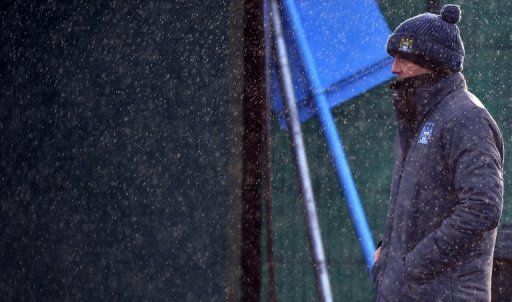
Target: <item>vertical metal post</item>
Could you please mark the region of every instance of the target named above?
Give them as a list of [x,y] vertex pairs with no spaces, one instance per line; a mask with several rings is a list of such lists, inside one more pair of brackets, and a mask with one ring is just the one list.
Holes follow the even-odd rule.
[[260,301],[261,275],[261,188],[262,177],[261,160],[261,152],[264,141],[266,119],[265,112],[266,101],[264,43],[265,45],[263,10],[263,0],[244,0],[244,63],[242,107],[243,111],[243,123],[242,184],[241,243],[242,291],[242,301],[256,302]]
[[326,263],[325,256],[316,209],[313,191],[309,174],[309,170],[296,102],[296,98],[290,72],[280,16],[276,0],[271,0],[271,10],[275,39],[275,45],[277,56],[277,62],[279,67],[281,84],[283,89],[286,108],[286,116],[293,147],[293,152],[298,175],[302,201],[304,205],[305,214],[305,218],[308,230],[308,236],[313,256],[318,291],[321,301],[332,301],[332,293]]
[[338,178],[343,188],[352,220],[355,227],[356,234],[359,240],[368,269],[371,273],[374,261],[373,256],[375,250],[375,246],[357,190],[349,166],[342,144],[340,136],[338,133],[329,105],[325,96],[323,90],[316,68],[300,19],[294,0],[283,0],[287,14],[290,18],[297,41],[308,79],[312,87],[313,98],[318,110],[318,114],[330,151],[337,172]]

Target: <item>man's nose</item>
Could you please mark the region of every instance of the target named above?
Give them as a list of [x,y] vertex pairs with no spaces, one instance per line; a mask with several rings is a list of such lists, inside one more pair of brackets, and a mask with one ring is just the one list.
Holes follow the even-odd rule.
[[399,74],[401,71],[401,69],[398,63],[396,58],[394,58],[393,63],[391,68],[391,72],[394,74]]

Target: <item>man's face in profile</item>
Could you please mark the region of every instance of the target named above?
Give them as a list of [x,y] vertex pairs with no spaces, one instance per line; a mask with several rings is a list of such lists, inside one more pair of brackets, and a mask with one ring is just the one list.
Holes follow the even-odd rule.
[[431,73],[431,71],[427,69],[413,63],[403,58],[402,59],[399,55],[395,55],[391,70],[393,74],[397,75],[398,79],[403,79],[427,73]]

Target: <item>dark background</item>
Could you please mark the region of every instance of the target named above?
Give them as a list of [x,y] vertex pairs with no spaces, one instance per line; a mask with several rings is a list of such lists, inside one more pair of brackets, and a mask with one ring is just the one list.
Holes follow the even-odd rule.
[[227,142],[227,61],[228,1],[0,1],[0,206],[0,298],[11,301],[143,301],[222,300],[226,259],[225,237]]

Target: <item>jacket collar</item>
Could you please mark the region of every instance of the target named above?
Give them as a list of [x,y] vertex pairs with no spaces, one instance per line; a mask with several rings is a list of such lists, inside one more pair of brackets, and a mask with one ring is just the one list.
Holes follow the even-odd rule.
[[[420,76],[413,78],[397,81],[391,84],[391,88],[397,90],[398,98],[405,97],[411,99],[407,100],[395,100],[394,104],[397,115],[398,121],[407,121],[412,122],[413,126],[419,126],[432,110],[436,108],[443,99],[449,94],[456,90],[462,89],[466,89],[466,83],[464,77],[459,71],[445,76],[438,76],[434,75],[430,79]],[[409,83],[409,92],[404,95],[400,95],[400,90],[404,89],[403,85],[405,81],[413,82],[412,86]],[[397,104],[404,101],[408,102],[409,110],[401,110]]]
[[[430,87],[420,87],[417,91],[415,97],[417,104],[420,108],[419,112],[426,114],[430,112],[448,95],[453,92],[457,90],[463,89],[467,89],[466,84],[464,77],[461,72],[456,72],[441,78],[440,80],[435,83]],[[421,118],[421,115],[417,117]]]

